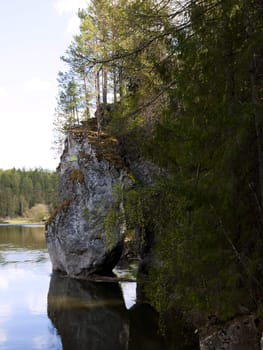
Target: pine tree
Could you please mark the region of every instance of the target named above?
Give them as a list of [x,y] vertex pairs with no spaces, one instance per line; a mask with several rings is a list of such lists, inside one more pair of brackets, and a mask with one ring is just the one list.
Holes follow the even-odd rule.
[[[248,308],[257,308],[262,294],[262,262],[263,224],[262,206],[263,198],[262,91],[263,64],[262,37],[262,1],[256,0],[153,1],[125,0],[107,1],[93,0],[89,8],[79,12],[81,23],[79,36],[75,37],[66,58],[72,70],[83,81],[88,93],[96,102],[98,138],[102,127],[102,108],[109,100],[109,94],[113,95],[114,107],[107,130],[119,138],[128,152],[130,145],[144,157],[158,164],[168,176],[162,176],[156,179],[155,185],[148,187],[141,186],[127,194],[127,213],[130,225],[141,226],[142,231],[155,235],[156,244],[154,253],[160,263],[152,266],[146,288],[150,300],[161,311],[178,306],[193,314],[197,312],[207,316],[212,310],[219,318],[226,319],[238,313],[244,300]],[[70,96],[71,91],[62,90]]]

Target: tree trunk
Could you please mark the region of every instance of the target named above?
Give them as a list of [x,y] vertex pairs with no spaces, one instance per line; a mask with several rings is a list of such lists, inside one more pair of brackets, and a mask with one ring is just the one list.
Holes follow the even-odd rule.
[[97,119],[97,135],[98,141],[100,141],[101,129],[101,116],[100,99],[100,69],[98,69],[95,73],[95,83],[96,101],[96,110],[95,114]]
[[83,76],[84,90],[85,96],[86,112],[86,119],[88,120],[90,118],[89,103],[89,98],[87,84],[87,78],[85,72],[85,71],[84,69]]
[[117,80],[116,67],[112,68],[114,69],[113,72],[113,91],[114,103],[118,102],[117,101]]
[[121,66],[119,69],[119,92],[120,98],[122,98],[124,94],[123,78],[123,70]]
[[77,105],[75,108],[75,112],[76,116],[77,124],[80,125],[79,113],[78,110]]
[[103,67],[103,76],[102,74],[103,80],[103,104],[106,105],[107,103],[107,77],[108,71],[106,67]]

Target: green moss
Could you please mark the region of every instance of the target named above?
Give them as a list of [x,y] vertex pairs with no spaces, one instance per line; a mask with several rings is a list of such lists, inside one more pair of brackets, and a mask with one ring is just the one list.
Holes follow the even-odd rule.
[[114,246],[116,243],[118,230],[120,225],[120,215],[118,211],[114,208],[111,208],[108,212],[106,217],[105,220],[105,224],[106,242],[106,246],[108,250],[111,250]]
[[71,155],[69,159],[72,163],[74,161],[78,161],[76,160],[78,159],[76,155],[72,155],[72,157]]
[[88,222],[95,219],[96,218],[96,214],[93,212],[92,212],[87,208],[86,207],[83,211],[82,216],[83,214],[84,219]]
[[106,247],[110,250],[116,243],[119,238],[119,232],[122,226],[124,226],[126,222],[123,205],[123,191],[120,185],[115,185],[114,191],[113,194],[113,203],[110,209],[109,209],[105,218],[104,225],[106,237]]

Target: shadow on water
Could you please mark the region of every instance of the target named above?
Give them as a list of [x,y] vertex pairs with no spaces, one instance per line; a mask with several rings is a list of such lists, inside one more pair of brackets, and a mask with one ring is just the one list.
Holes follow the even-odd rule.
[[147,304],[137,304],[128,310],[126,309],[121,289],[118,283],[108,283],[83,281],[75,280],[53,273],[51,278],[48,296],[48,315],[61,338],[63,346],[63,350],[82,350],[86,349],[97,350],[154,350],[173,349],[177,350],[186,349],[198,349],[195,347],[185,346],[176,340],[162,337],[158,331],[158,315],[156,311]]
[[128,314],[125,306],[120,287],[117,283],[97,283],[85,281],[79,281],[53,274],[51,278],[48,296],[48,315],[60,335],[63,346],[63,350],[82,350],[86,349],[99,350],[121,350],[128,349],[129,329]]

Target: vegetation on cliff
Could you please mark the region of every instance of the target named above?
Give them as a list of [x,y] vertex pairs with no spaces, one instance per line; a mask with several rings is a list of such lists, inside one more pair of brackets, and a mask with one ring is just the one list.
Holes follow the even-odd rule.
[[152,303],[161,311],[178,306],[189,313],[208,316],[212,313],[219,319],[226,319],[247,309],[260,309],[262,304],[263,192],[262,82],[263,76],[263,5],[261,0],[202,0],[188,1],[92,0],[89,8],[79,11],[80,23],[80,34],[74,38],[64,59],[69,65],[69,71],[60,86],[56,119],[57,131],[64,133],[73,125],[85,120],[96,108],[97,134],[99,142],[102,130],[118,138],[127,152],[141,155],[168,171],[169,176],[156,179],[155,184],[147,187],[139,185],[126,195],[128,220],[130,226],[140,226],[155,237],[155,253],[159,263],[152,267],[148,277],[146,291]]

